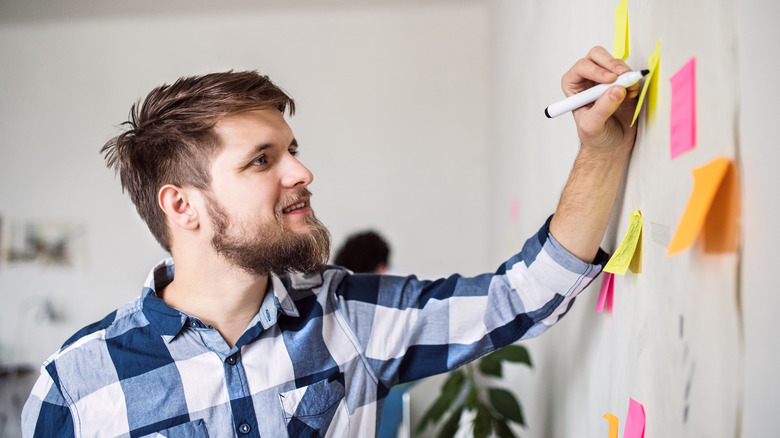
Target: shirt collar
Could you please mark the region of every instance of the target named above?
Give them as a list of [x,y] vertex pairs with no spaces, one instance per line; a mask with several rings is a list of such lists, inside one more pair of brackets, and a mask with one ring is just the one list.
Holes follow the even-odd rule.
[[189,316],[184,313],[169,306],[157,295],[157,291],[161,290],[169,284],[173,279],[175,270],[172,258],[167,258],[155,265],[147,277],[143,287],[141,299],[142,305],[142,311],[149,321],[163,336],[168,337],[169,342],[177,335],[188,321]]
[[[166,258],[153,267],[146,279],[141,298],[143,312],[152,325],[156,327],[161,334],[172,340],[182,329],[186,325],[203,325],[201,321],[167,305],[162,299],[158,297],[157,292],[167,286],[173,280],[175,272],[175,266],[172,258]],[[276,310],[280,313],[297,318],[300,314],[282,279],[273,274],[270,278],[270,290],[263,302],[260,311],[253,321],[252,328],[247,331],[253,333],[256,325],[259,332],[276,322],[276,315],[265,313]]]

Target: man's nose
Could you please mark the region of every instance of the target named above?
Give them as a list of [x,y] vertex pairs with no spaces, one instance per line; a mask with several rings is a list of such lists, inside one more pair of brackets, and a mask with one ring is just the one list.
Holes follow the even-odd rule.
[[307,187],[313,180],[313,173],[298,160],[294,156],[290,155],[286,159],[284,174],[282,178],[282,183],[285,188],[293,188],[297,186]]

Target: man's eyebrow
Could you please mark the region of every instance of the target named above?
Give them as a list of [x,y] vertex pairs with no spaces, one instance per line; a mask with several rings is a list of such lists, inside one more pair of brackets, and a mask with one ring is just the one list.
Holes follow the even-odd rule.
[[272,147],[272,144],[266,143],[262,143],[264,144],[259,144],[252,149],[245,157],[243,161],[252,160],[262,153],[266,150]]
[[299,146],[296,138],[293,138],[290,144],[290,146],[295,146],[297,148]]

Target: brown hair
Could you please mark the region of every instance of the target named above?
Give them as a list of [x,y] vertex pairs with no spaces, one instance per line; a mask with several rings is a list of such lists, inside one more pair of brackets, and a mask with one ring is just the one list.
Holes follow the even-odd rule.
[[209,163],[220,147],[220,140],[212,128],[221,118],[251,110],[275,108],[284,113],[287,109],[292,116],[295,111],[295,101],[266,77],[254,71],[240,72],[228,72],[181,78],[171,85],[164,84],[151,91],[143,102],[139,101],[132,105],[128,121],[123,123],[127,130],[107,142],[101,149],[108,168],[112,168],[119,174],[123,191],[127,191],[138,212],[164,250],[170,251],[171,242],[165,214],[158,206],[157,195],[162,185],[171,184],[181,187],[191,186],[205,191],[210,187]]

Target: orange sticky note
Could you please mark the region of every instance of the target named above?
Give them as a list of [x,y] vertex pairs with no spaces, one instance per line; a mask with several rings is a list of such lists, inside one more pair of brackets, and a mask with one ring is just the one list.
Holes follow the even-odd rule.
[[608,413],[603,416],[609,423],[609,429],[608,438],[618,438],[618,431],[619,421],[618,417],[617,417],[612,414]]
[[[699,168],[693,170],[694,184],[693,192],[690,197],[684,213],[670,244],[667,254],[671,255],[687,248],[696,240],[703,226],[723,180],[730,166],[729,160],[721,157]],[[734,187],[726,187],[733,193]]]
[[613,45],[613,57],[625,60],[628,56],[629,52],[628,48],[629,44],[629,30],[628,11],[627,0],[620,0],[615,10],[614,44]]
[[643,405],[630,397],[628,412],[624,431],[623,438],[645,438],[645,433],[646,418]]
[[611,313],[613,307],[614,285],[614,274],[609,272],[603,272],[603,277],[597,304],[596,312],[602,312],[606,308],[607,312]]
[[635,267],[641,265],[641,260],[633,262],[634,257],[642,257],[636,253],[637,248],[641,252],[641,245],[637,246],[641,239],[642,229],[642,217],[640,209],[630,213],[630,222],[629,227],[623,239],[615,252],[608,262],[604,269],[605,272],[610,272],[619,275],[624,275],[632,261]]
[[706,217],[702,234],[702,240],[705,252],[712,253],[737,252],[739,243],[739,230],[740,196],[738,170],[734,162],[730,162]]
[[670,78],[671,88],[670,143],[671,159],[675,158],[682,153],[692,149],[696,140],[696,103],[695,80],[695,58],[691,58],[683,67]]
[[658,77],[657,70],[659,70],[660,58],[660,41],[658,41],[655,48],[648,61],[648,68],[650,71],[646,77],[642,90],[639,97],[631,125],[632,127],[640,112],[645,97],[652,85],[652,99],[648,98],[648,113],[652,116],[655,112],[655,108],[657,104],[658,89],[656,77]]

